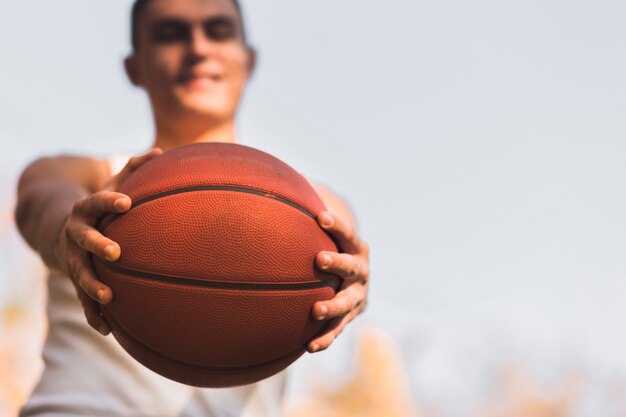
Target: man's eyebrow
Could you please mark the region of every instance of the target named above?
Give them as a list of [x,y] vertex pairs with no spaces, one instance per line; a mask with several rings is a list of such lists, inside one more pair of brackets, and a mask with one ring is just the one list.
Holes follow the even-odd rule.
[[[195,23],[194,21],[181,18],[169,17],[158,19],[152,23],[151,27],[170,26],[168,25],[177,26],[187,26]],[[224,14],[221,14],[208,17],[199,21],[199,22],[203,24],[218,23],[229,23],[236,26],[237,19],[232,16]]]
[[185,19],[173,18],[163,18],[157,20],[152,23],[151,27],[153,28],[157,28],[165,26],[187,26],[191,23],[184,20]]
[[203,20],[203,23],[216,23],[220,22],[229,23],[235,25],[237,21],[237,19],[229,15],[221,14],[217,15],[211,16]]

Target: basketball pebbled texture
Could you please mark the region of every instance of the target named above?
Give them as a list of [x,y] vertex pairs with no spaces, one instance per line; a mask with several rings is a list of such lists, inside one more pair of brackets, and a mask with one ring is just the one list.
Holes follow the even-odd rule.
[[105,216],[99,223],[99,230],[121,245],[121,258],[112,264],[94,256],[94,268],[99,278],[113,289],[113,301],[101,309],[120,345],[141,363],[159,374],[185,384],[206,387],[222,387],[248,384],[268,377],[284,369],[304,353],[306,344],[325,329],[327,322],[312,319],[310,310],[315,302],[332,298],[341,286],[341,278],[319,271],[313,263],[319,251],[338,251],[336,244],[318,225],[316,219],[325,206],[307,180],[283,162],[263,152],[240,145],[220,143],[201,143],[176,148],[143,164],[117,190],[130,196],[134,204],[126,214]]

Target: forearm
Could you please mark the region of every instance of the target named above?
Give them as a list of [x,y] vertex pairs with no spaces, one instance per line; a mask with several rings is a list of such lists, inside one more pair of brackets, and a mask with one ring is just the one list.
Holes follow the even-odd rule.
[[75,202],[89,194],[88,190],[82,186],[55,181],[42,181],[30,185],[18,193],[18,204],[15,211],[16,222],[23,237],[32,248],[39,253],[48,267],[58,269],[59,263],[56,254],[56,248],[60,231]]
[[59,268],[59,262],[56,256],[56,246],[60,231],[75,202],[95,191],[108,176],[108,166],[97,160],[85,158],[61,156],[54,158],[43,158],[34,162],[23,172],[18,185],[17,206],[15,212],[15,219],[21,234],[30,246],[40,254],[44,262],[51,268]]

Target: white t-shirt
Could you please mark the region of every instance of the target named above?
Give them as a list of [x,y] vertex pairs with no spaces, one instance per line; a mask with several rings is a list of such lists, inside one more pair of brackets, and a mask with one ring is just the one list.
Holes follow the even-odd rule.
[[[47,309],[49,328],[43,351],[44,371],[31,396],[20,412],[20,417],[32,416],[43,417],[87,416],[126,417],[275,417],[281,415],[281,404],[286,382],[286,370],[257,383],[239,387],[214,389],[196,388],[174,382],[155,373],[134,360],[116,341],[111,335],[104,337],[88,325],[74,287],[69,278],[57,272],[51,272],[48,281],[48,302]],[[109,159],[112,173],[119,172],[129,157],[116,156]]]

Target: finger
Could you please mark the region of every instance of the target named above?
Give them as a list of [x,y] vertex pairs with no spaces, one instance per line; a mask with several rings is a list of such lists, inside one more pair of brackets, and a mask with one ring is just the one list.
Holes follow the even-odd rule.
[[359,310],[365,302],[366,296],[366,291],[365,287],[358,283],[350,285],[338,293],[333,299],[325,301],[317,302],[313,305],[312,312],[313,317],[318,320],[323,320],[331,318],[340,317],[348,314],[355,310]]
[[306,350],[311,353],[323,351],[329,347],[343,330],[347,324],[353,320],[357,313],[353,312],[345,316],[331,320],[327,328],[323,334],[312,340],[306,345]]
[[320,270],[334,274],[344,278],[367,283],[369,276],[369,268],[367,263],[362,258],[352,255],[343,253],[329,252],[324,251],[319,253],[316,257],[316,265]]
[[104,318],[100,314],[100,312],[98,304],[87,296],[88,295],[79,288],[77,288],[77,294],[83,308],[88,324],[97,331],[103,335],[107,335],[111,332],[111,328]]
[[76,222],[72,222],[67,225],[66,233],[70,240],[76,243],[80,248],[101,258],[112,262],[118,260],[121,254],[121,250],[118,244],[112,240],[106,237],[99,231],[88,224]]
[[333,215],[326,211],[322,211],[318,217],[318,222],[322,228],[331,234],[336,240],[343,252],[354,254],[358,253],[362,248],[362,243],[354,227],[339,217]]
[[95,218],[105,213],[121,213],[127,211],[131,206],[131,202],[130,197],[121,193],[109,191],[100,191],[84,198],[75,203],[73,209],[73,213],[88,218]]
[[164,152],[159,148],[153,148],[146,153],[142,155],[130,158],[130,159],[123,169],[116,175],[112,178],[104,188],[110,190],[117,189],[118,186],[137,169],[146,162],[155,157],[162,154]]
[[[93,300],[103,304],[108,304],[112,299],[112,292],[108,286],[98,280],[93,270],[91,263],[84,252],[73,253],[71,258],[68,262],[70,276],[76,285],[77,285]],[[76,252],[81,251],[78,248]]]
[[151,149],[143,155],[136,156],[129,159],[129,161],[123,170],[131,171],[131,172],[135,170],[144,163],[153,158],[163,153],[162,149],[156,147]]

